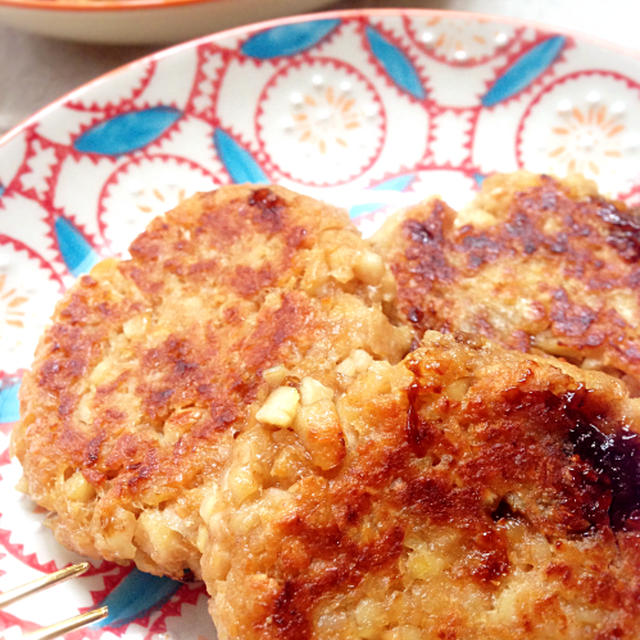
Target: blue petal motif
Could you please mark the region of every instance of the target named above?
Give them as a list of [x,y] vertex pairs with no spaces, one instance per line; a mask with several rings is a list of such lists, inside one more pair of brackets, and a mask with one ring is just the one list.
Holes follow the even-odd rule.
[[398,86],[419,100],[426,98],[426,92],[414,67],[405,54],[373,28],[369,26],[366,29],[366,35],[373,54],[380,62],[387,73]]
[[17,421],[19,418],[19,407],[18,392],[20,387],[20,383],[14,383],[0,389],[0,423],[8,423]]
[[483,183],[487,176],[486,174],[476,173],[474,173],[473,176],[474,182],[475,180],[477,187],[481,187]]
[[124,113],[97,124],[85,132],[74,141],[73,146],[77,151],[94,153],[102,155],[115,156],[133,151],[144,147],[162,135],[182,115],[181,111],[172,107],[158,106],[149,109]]
[[269,182],[268,178],[251,154],[243,147],[231,136],[222,129],[217,128],[214,133],[214,144],[218,154],[233,181],[237,183],[265,183]]
[[0,184],[0,197],[4,194],[5,190],[5,186],[1,183]]
[[415,179],[415,174],[403,174],[377,184],[372,190],[376,190],[404,191]]
[[100,627],[108,626],[113,627],[118,627],[128,623],[142,616],[153,607],[161,606],[181,587],[182,583],[166,578],[144,573],[134,568],[110,594],[98,606],[108,606],[109,614],[107,618],[99,623]]
[[249,38],[241,47],[242,52],[248,56],[260,59],[270,59],[275,57],[293,55],[310,48],[326,36],[340,24],[340,19],[324,19],[279,26],[258,33]]
[[74,276],[78,276],[89,271],[94,264],[99,260],[98,256],[87,240],[82,234],[70,221],[63,217],[58,217],[55,222],[54,228],[60,252],[68,269]]
[[563,36],[553,36],[538,44],[523,55],[501,76],[495,82],[482,99],[482,106],[490,107],[516,94],[528,86],[551,65],[564,47],[567,39]]
[[378,202],[369,202],[355,205],[350,208],[348,213],[350,218],[353,219],[366,214],[374,212],[380,209],[384,206],[384,203]]
[[[402,174],[382,182],[372,187],[370,191],[392,191],[401,192],[406,190],[415,179],[415,174]],[[365,214],[374,212],[384,207],[386,203],[377,201],[372,194],[372,200],[355,205],[349,209],[349,217],[356,218]]]

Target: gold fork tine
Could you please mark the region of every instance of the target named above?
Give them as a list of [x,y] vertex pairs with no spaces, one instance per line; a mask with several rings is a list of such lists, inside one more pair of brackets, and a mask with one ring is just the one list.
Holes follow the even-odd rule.
[[50,640],[58,638],[67,633],[92,623],[106,618],[108,614],[108,607],[104,606],[87,612],[37,630],[32,632],[27,633],[22,636],[23,640]]
[[0,608],[1,608],[26,596],[67,580],[73,577],[78,576],[86,572],[90,564],[86,562],[82,562],[77,564],[69,566],[50,574],[41,577],[22,585],[0,594]]
[[[66,567],[51,574],[46,575],[0,594],[0,609],[7,605],[27,596],[82,574],[91,566],[86,561]],[[108,614],[108,607],[104,606],[24,634],[20,637],[24,640],[52,640],[81,627],[106,618]],[[4,637],[1,633],[0,640]]]

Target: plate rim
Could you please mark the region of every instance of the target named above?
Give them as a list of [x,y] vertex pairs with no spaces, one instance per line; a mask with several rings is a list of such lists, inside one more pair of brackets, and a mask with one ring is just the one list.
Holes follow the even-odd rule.
[[[194,48],[206,43],[213,43],[224,39],[265,30],[275,27],[327,19],[382,17],[411,17],[426,16],[443,18],[462,19],[476,21],[489,20],[515,26],[523,26],[571,37],[581,41],[631,58],[640,63],[640,49],[636,50],[575,30],[567,29],[539,21],[488,13],[442,9],[390,7],[369,9],[341,9],[298,14],[250,23],[214,32],[163,48],[114,68],[72,89],[36,111],[0,136],[0,153],[8,142],[70,100],[84,93],[133,67],[175,55],[181,51]],[[178,5],[203,4],[220,0],[167,0],[166,4],[151,4],[146,7],[157,9],[167,7],[171,4]],[[45,5],[49,8],[56,4],[57,0],[25,0],[33,5]],[[0,0],[0,8],[10,5],[15,6],[22,4],[24,0]],[[157,0],[131,0],[132,3],[139,2],[157,2]],[[142,8],[128,5],[127,10]],[[99,10],[99,7],[92,7],[91,11]]]

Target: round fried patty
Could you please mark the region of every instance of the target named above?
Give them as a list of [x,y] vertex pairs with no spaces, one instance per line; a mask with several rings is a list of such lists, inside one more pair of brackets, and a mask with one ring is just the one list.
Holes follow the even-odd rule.
[[256,408],[264,402],[272,381],[295,381],[308,374],[328,385],[336,384],[336,365],[357,349],[397,362],[408,349],[409,329],[395,327],[390,320],[395,291],[393,278],[378,256],[369,249],[342,211],[278,187],[232,186],[196,196],[156,220],[130,245],[131,260],[107,259],[78,281],[56,308],[52,325],[40,341],[31,371],[25,375],[21,390],[21,419],[12,437],[13,450],[23,465],[25,490],[52,514],[48,520],[59,542],[82,554],[121,562],[134,561],[141,569],[180,578],[188,571],[199,576],[199,509],[204,488],[215,482],[235,440]]
[[624,379],[635,396],[640,393],[640,217],[623,204],[599,196],[593,183],[577,178],[563,181],[523,172],[487,178],[476,200],[458,215],[437,198],[414,207],[387,222],[373,241],[396,275],[400,310],[421,335],[427,328],[448,331],[460,330],[482,335],[519,350],[540,350],[566,359],[585,368],[599,369]]
[[[219,491],[208,494],[202,510],[210,536],[203,558],[203,573],[212,597],[211,610],[221,640],[341,640],[367,638],[379,640],[593,640],[637,638],[640,621],[640,407],[620,381],[599,372],[586,371],[551,357],[521,354],[467,335],[451,336],[428,331],[421,346],[398,365],[363,358],[343,366],[337,387],[325,389],[305,378],[297,385],[302,403],[288,428],[257,421],[238,437]],[[336,448],[346,443],[345,456],[330,469],[321,468],[307,437],[331,423]],[[234,490],[239,477],[250,481],[241,494]]]

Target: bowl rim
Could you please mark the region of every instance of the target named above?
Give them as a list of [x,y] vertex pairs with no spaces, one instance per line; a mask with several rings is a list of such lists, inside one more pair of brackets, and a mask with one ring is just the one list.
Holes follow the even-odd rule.
[[87,13],[159,9],[221,2],[223,0],[0,0],[0,8],[53,11],[52,12]]
[[[515,26],[523,26],[569,36],[598,47],[613,51],[640,62],[640,49],[636,50],[575,30],[567,29],[542,22],[509,16],[456,10],[394,7],[393,8],[355,9],[343,9],[315,12],[274,18],[263,21],[241,25],[202,36],[163,48],[119,66],[74,88],[35,112],[0,136],[0,153],[3,146],[27,128],[37,123],[49,113],[73,98],[105,82],[130,68],[144,63],[174,55],[183,50],[187,50],[209,42],[246,35],[278,26],[328,19],[398,16],[423,16],[481,21],[489,20]],[[162,4],[157,4],[157,0],[132,0],[132,2],[150,2],[146,8],[160,8],[173,3],[180,5],[211,2],[216,2],[220,0],[168,0]],[[24,0],[0,0],[0,8],[9,3],[21,4]],[[37,4],[46,4],[58,2],[56,0],[25,0]]]

